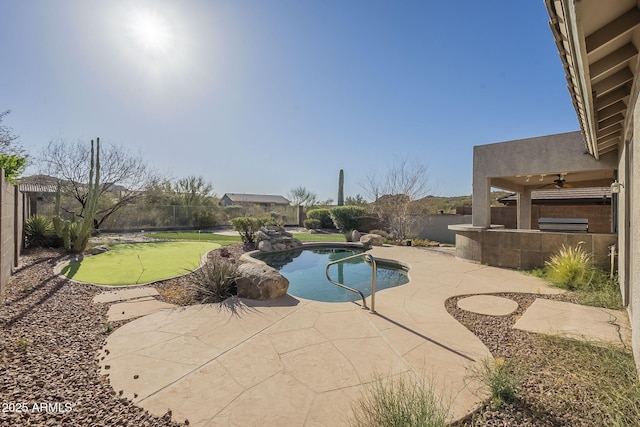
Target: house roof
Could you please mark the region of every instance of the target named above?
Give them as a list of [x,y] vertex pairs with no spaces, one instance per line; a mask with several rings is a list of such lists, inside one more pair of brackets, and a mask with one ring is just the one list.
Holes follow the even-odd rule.
[[[541,190],[533,190],[531,193],[532,204],[567,204],[571,203],[580,204],[595,204],[606,200],[606,203],[610,203],[611,195],[611,187],[593,187],[591,188],[572,188]],[[500,202],[507,205],[513,205],[517,204],[517,196],[515,193],[496,199]]]
[[584,137],[587,149],[597,160],[602,155],[616,150],[623,141],[628,140],[633,128],[633,116],[628,108],[634,105],[638,90],[634,85],[638,52],[636,46],[640,45],[640,11],[637,0],[602,1],[598,0],[545,0],[550,18],[550,24],[565,71],[568,86]]
[[28,183],[19,183],[18,186],[19,191],[26,193],[55,193],[57,190],[57,186],[52,184]]
[[19,180],[18,187],[19,191],[27,193],[55,193],[57,190],[57,186],[58,180],[54,177],[46,175],[33,175],[28,177],[24,177]]
[[226,197],[234,203],[255,203],[278,204],[284,204],[288,205],[290,201],[284,197],[280,195],[263,195],[257,194],[235,193],[225,193],[223,197]]

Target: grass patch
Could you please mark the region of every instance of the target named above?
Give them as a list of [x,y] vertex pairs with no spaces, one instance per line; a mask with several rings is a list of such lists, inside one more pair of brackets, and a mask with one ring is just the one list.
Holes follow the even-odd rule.
[[161,233],[148,233],[144,235],[147,237],[166,240],[176,240],[199,241],[207,241],[216,243],[222,246],[230,245],[238,243],[242,241],[239,235],[235,236],[210,233],[184,232],[163,232]]
[[450,416],[449,408],[445,405],[441,401],[435,394],[432,387],[421,380],[399,376],[398,378],[382,378],[378,376],[374,381],[368,384],[363,397],[353,406],[354,418],[350,424],[355,427],[376,427],[380,426],[409,427],[435,427],[446,426]]
[[545,263],[545,268],[531,271],[530,274],[547,280],[556,286],[573,292],[576,297],[576,302],[580,304],[619,310],[623,308],[623,304],[617,277],[612,277],[606,272],[594,267],[590,256],[585,253],[581,243],[572,248],[564,246]]
[[521,386],[523,379],[523,375],[513,361],[502,358],[497,358],[494,360],[484,359],[479,369],[475,374],[477,378],[489,388],[491,395],[491,400],[496,407],[500,407],[503,403],[512,401],[516,399],[517,393]]
[[151,243],[122,244],[114,245],[111,250],[101,254],[84,258],[71,262],[62,269],[62,274],[69,278],[83,282],[105,285],[127,285],[152,282],[182,275],[193,270],[200,265],[202,256],[207,252],[220,247],[217,243],[205,242],[155,242]]
[[[209,241],[220,244],[221,246],[230,245],[242,242],[240,236],[226,235],[211,233],[177,232],[169,232],[165,233],[155,233],[145,234],[147,237],[160,239],[175,240],[202,241]],[[345,236],[340,233],[332,233],[328,234],[318,233],[293,233],[293,237],[298,239],[302,242],[346,242]]]
[[545,403],[546,410],[558,413],[573,412],[584,420],[590,420],[590,425],[615,426],[627,426],[638,425],[640,418],[640,385],[633,356],[629,350],[614,346],[603,346],[581,341],[546,335],[541,341],[544,348],[538,355],[553,361],[549,363],[542,360],[537,363],[541,370],[533,375],[546,375],[554,380],[554,396]]

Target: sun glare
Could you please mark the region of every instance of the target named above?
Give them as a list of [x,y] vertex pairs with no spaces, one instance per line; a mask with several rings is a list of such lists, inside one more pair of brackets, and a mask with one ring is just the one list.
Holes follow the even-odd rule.
[[174,42],[174,36],[172,27],[164,17],[156,12],[146,11],[136,11],[131,15],[129,25],[128,25],[131,38],[137,47],[145,53],[154,56],[161,56],[169,54]]

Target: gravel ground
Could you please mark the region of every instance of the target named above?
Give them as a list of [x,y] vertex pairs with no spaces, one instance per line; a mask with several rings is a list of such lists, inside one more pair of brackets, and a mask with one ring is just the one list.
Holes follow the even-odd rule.
[[[65,257],[64,252],[51,250],[36,250],[22,256],[20,267],[8,285],[4,303],[0,308],[0,359],[0,395],[3,399],[0,426],[54,425],[75,426],[175,426],[168,414],[161,418],[153,416],[124,399],[120,399],[109,383],[108,377],[99,375],[97,355],[108,335],[106,320],[107,305],[93,304],[92,299],[102,288],[76,283],[52,274],[53,266]],[[536,373],[535,365],[525,380],[523,399],[496,409],[488,403],[457,426],[589,426],[590,420],[581,419],[570,411],[560,413],[548,410],[549,399],[553,399],[553,379]],[[457,308],[457,297],[446,302],[448,311],[482,340],[495,357],[530,359],[541,349],[537,335],[511,329],[513,323],[539,295],[501,294],[518,302],[518,311],[511,316],[501,317],[477,315]],[[190,296],[184,290],[189,280],[188,275],[154,284],[164,301],[187,304]],[[208,261],[224,258],[233,262],[245,251],[239,244],[211,252]]]
[[168,415],[162,418],[155,417],[124,399],[120,399],[108,383],[108,377],[99,375],[97,355],[108,334],[105,329],[106,305],[92,304],[92,297],[102,290],[97,287],[78,284],[51,273],[54,265],[65,257],[61,251],[38,250],[21,256],[21,267],[11,279],[5,295],[5,302],[0,308],[0,328],[2,332],[0,339],[0,393],[2,400],[0,426],[175,426]]

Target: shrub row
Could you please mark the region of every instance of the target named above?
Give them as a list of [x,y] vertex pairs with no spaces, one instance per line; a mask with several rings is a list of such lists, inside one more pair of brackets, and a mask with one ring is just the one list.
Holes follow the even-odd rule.
[[360,206],[337,206],[330,209],[312,209],[307,212],[307,218],[304,222],[305,228],[310,229],[322,228],[325,229],[334,228],[344,232],[359,229],[367,213],[366,209]]

